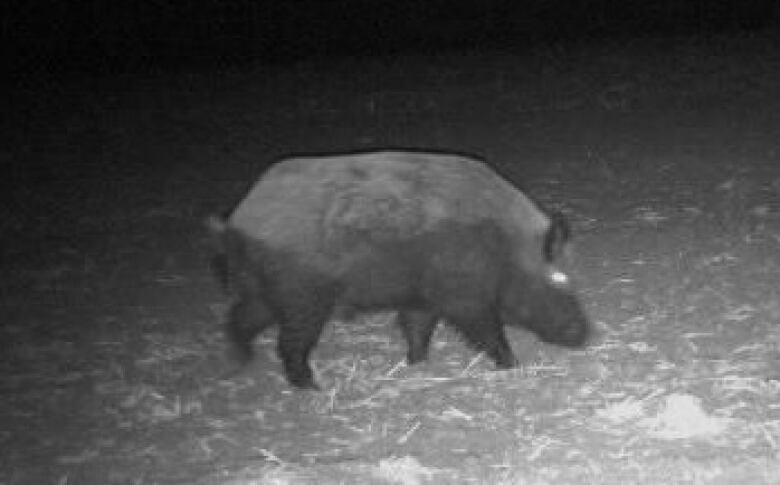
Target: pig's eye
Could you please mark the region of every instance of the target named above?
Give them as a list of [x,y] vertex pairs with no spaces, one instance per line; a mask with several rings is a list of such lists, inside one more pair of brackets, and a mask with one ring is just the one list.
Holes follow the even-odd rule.
[[568,285],[570,281],[568,275],[558,270],[551,270],[548,275],[549,279],[551,283],[557,286],[564,286]]

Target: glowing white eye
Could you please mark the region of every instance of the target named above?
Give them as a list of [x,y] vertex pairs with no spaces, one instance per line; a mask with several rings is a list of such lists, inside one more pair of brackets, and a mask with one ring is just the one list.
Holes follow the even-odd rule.
[[564,273],[558,270],[551,270],[549,274],[549,279],[553,284],[561,286],[569,284],[569,276]]

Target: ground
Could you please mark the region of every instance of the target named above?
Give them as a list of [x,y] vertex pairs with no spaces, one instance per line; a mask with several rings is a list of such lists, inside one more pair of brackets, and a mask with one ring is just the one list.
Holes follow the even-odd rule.
[[[303,62],[288,67],[245,66],[71,80],[18,95],[15,116],[2,122],[2,161],[10,167],[9,201],[2,209],[3,258],[0,411],[0,484],[503,483],[681,483],[780,483],[780,258],[780,57],[780,37],[757,35],[552,45],[512,54],[498,52]],[[574,351],[543,345],[525,332],[510,330],[509,337],[523,367],[500,373],[446,329],[436,331],[430,363],[405,368],[403,342],[388,313],[330,325],[313,357],[323,392],[294,391],[285,383],[271,331],[258,340],[258,361],[238,375],[225,379],[224,340],[218,327],[226,302],[208,271],[203,217],[235,204],[271,159],[291,153],[345,151],[373,147],[441,148],[483,155],[534,197],[567,213],[573,221],[576,246],[568,264],[600,335],[586,350]]]

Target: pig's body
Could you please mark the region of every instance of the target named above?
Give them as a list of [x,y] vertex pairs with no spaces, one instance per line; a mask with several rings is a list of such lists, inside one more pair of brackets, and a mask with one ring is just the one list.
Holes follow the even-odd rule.
[[513,185],[480,161],[462,155],[386,151],[326,157],[304,157],[281,160],[268,169],[227,220],[212,219],[210,226],[220,245],[215,258],[222,279],[235,299],[226,322],[227,333],[240,362],[251,358],[252,339],[266,327],[279,324],[278,350],[290,382],[297,387],[316,387],[308,362],[309,352],[317,344],[323,326],[334,312],[350,315],[385,309],[399,310],[399,322],[409,346],[409,363],[425,360],[432,331],[439,318],[458,329],[473,346],[486,352],[501,367],[511,367],[516,362],[504,334],[503,325],[517,325],[531,330],[545,341],[575,347],[585,342],[591,328],[572,287],[553,265],[568,241],[568,227],[562,216],[549,217]]

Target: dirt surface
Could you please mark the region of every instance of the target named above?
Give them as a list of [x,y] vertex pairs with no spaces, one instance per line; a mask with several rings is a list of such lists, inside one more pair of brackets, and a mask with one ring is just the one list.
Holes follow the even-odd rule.
[[[779,483],[780,411],[780,38],[757,35],[705,39],[665,38],[631,42],[549,46],[521,54],[465,53],[437,57],[348,60],[84,79],[18,94],[13,116],[3,121],[1,161],[11,169],[0,229],[3,241],[0,412],[0,484],[489,483]],[[462,150],[487,158],[534,197],[567,213],[574,223],[577,245],[570,265],[600,336],[588,349],[573,352],[540,344],[529,334],[510,330],[509,337],[523,367],[500,373],[446,329],[437,330],[429,364],[401,366],[406,350],[389,314],[329,325],[313,357],[323,392],[292,391],[284,381],[271,331],[257,342],[259,360],[239,375],[228,379],[219,324],[226,302],[208,271],[203,217],[232,207],[272,159],[293,153],[352,151],[379,147]]]

